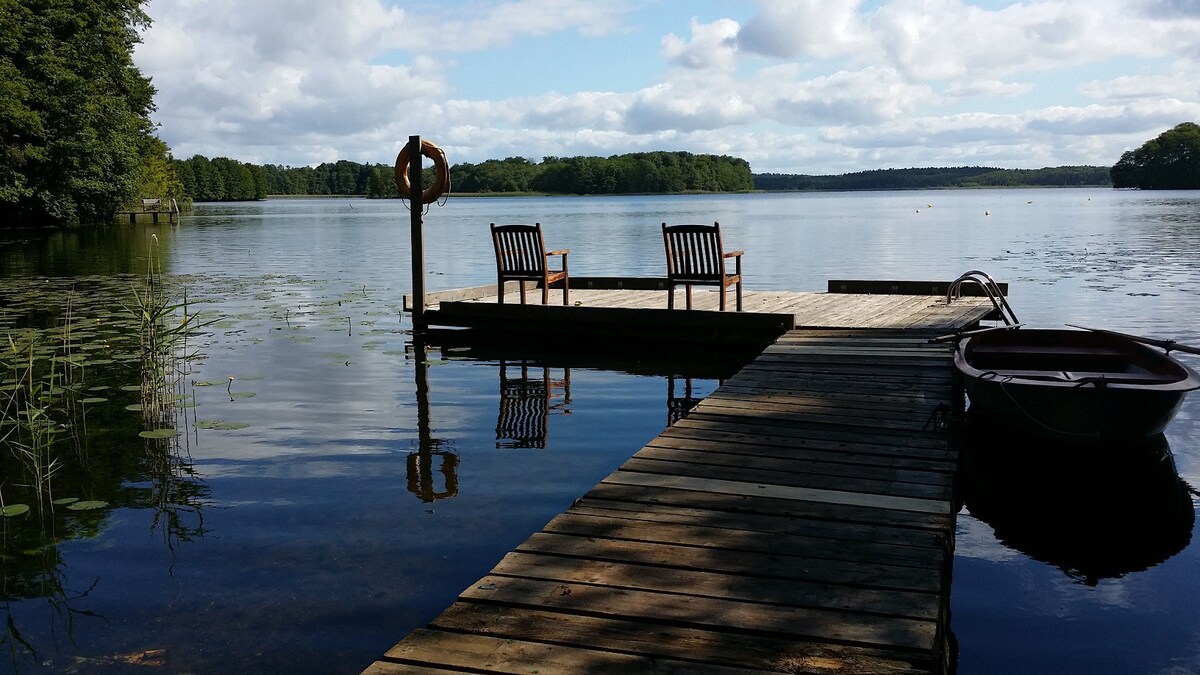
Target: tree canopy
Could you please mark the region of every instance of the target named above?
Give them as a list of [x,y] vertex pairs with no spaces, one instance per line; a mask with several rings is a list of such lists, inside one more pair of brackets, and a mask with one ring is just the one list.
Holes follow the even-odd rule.
[[1113,186],[1119,188],[1161,189],[1200,189],[1200,124],[1185,122],[1163,133],[1134,150],[1125,152],[1111,170]]
[[0,155],[0,226],[41,226],[110,220],[114,212],[139,192],[140,181],[149,178],[146,162],[165,157],[165,146],[154,137],[149,115],[153,108],[154,89],[132,62],[132,49],[140,40],[136,29],[149,25],[149,18],[142,10],[143,0],[0,0],[0,135],[5,139]]

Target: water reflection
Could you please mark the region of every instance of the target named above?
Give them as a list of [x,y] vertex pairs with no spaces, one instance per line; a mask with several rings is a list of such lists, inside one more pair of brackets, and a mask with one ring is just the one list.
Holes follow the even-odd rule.
[[[406,459],[407,489],[423,502],[427,503],[456,496],[458,492],[458,456],[449,440],[435,436],[432,424],[428,377],[429,363],[428,347],[423,336],[415,335],[412,342],[407,346],[413,354],[415,376],[417,411],[418,451],[409,453]],[[435,456],[439,461],[439,472],[442,476],[441,489],[436,489],[433,465]]]
[[496,428],[496,448],[546,448],[549,425],[549,418],[552,413],[570,414],[571,395],[570,390],[570,368],[562,368],[562,378],[552,379],[549,366],[532,364],[526,360],[521,360],[511,365],[505,360],[499,360],[499,410]]
[[964,503],[972,515],[991,526],[999,542],[1034,559],[1055,566],[1076,581],[1093,587],[1104,578],[1117,578],[1158,565],[1184,549],[1190,543],[1195,515],[1187,484],[1180,479],[1167,440],[1161,435],[1146,442],[1112,447],[1070,447],[1026,438],[1001,440],[972,436],[964,450]]
[[[703,400],[704,396],[698,395],[695,385],[695,378],[670,374],[667,378],[667,426],[671,426],[687,416],[690,411]],[[677,396],[677,380],[682,380],[680,392]]]

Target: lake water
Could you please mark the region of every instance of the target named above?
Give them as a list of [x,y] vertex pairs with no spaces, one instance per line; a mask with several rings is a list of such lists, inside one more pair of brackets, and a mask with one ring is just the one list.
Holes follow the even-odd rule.
[[[521,363],[515,354],[415,349],[400,297],[410,290],[408,213],[401,202],[325,199],[199,206],[177,226],[128,226],[46,235],[0,233],[0,333],[61,324],[64,312],[82,334],[83,376],[92,400],[74,420],[80,440],[55,479],[54,496],[109,502],[96,510],[1,519],[4,623],[0,664],[17,672],[357,672],[454,601],[457,594],[665,427],[672,400],[711,392],[726,364],[646,357],[598,364],[560,353]],[[453,198],[424,216],[429,289],[492,283],[495,269],[487,223],[541,221],[551,248],[568,247],[572,275],[661,275],[661,222],[721,222],[727,245],[744,250],[747,288],[822,291],[828,278],[947,279],[977,268],[1011,284],[1010,299],[1021,321],[1034,325],[1083,324],[1200,344],[1200,194],[1067,189],[578,198]],[[1170,452],[1153,462],[1018,462],[1031,448],[989,455],[958,519],[951,613],[961,673],[1072,672],[1200,672],[1200,550],[1192,537],[1194,497],[1182,488],[1200,483],[1200,396],[1192,396],[1165,435]],[[138,338],[124,315],[151,256],[187,296],[189,310],[211,321],[185,376],[184,433],[173,443],[142,439],[132,354]],[[503,397],[549,380],[551,406],[546,430],[505,426]],[[0,495],[11,504],[25,491],[19,463],[0,459]]]

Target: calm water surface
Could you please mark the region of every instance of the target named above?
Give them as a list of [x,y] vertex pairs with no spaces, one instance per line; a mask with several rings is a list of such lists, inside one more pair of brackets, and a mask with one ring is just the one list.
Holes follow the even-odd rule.
[[[673,400],[711,392],[726,364],[651,358],[601,364],[570,355],[483,354],[457,349],[415,350],[400,298],[409,289],[408,214],[400,202],[328,199],[200,206],[178,226],[115,227],[100,232],[8,237],[0,248],[1,331],[56,321],[54,312],[31,309],[34,297],[71,307],[77,323],[114,325],[151,252],[187,292],[191,308],[214,320],[187,377],[195,406],[169,471],[154,461],[124,386],[137,381],[122,359],[96,359],[88,374],[107,401],[91,408],[79,467],[64,471],[56,495],[103,499],[111,505],[96,512],[56,514],[41,531],[4,518],[3,665],[20,672],[310,672],[357,672],[452,602],[456,594],[665,427]],[[456,199],[428,211],[425,229],[429,289],[490,283],[495,270],[487,223],[541,221],[552,248],[568,247],[574,275],[659,275],[662,264],[660,222],[721,222],[728,244],[745,251],[746,284],[753,289],[823,290],[829,278],[949,279],[975,268],[1011,283],[1011,300],[1022,322],[1045,326],[1076,323],[1200,343],[1200,194],[1099,190],[967,191],[608,198]],[[960,673],[1067,672],[1200,672],[1200,555],[1191,535],[1193,501],[1167,462],[1098,467],[1082,462],[1032,466],[1018,451],[991,456],[959,517],[952,600]],[[1182,481],[1200,485],[1200,396],[1192,396],[1164,439]],[[547,428],[512,423],[506,406],[523,405],[549,385]],[[11,502],[22,481],[11,463],[1,464],[0,493]]]

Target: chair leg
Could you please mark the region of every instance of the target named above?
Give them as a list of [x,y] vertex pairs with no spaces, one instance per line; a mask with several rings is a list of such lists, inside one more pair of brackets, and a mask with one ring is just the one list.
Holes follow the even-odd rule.
[[542,285],[542,305],[548,305],[549,293],[549,283],[543,280]]
[[686,306],[687,311],[692,309],[692,284],[685,284]]
[[563,278],[563,305],[565,306],[569,305],[569,278]]
[[526,304],[526,289],[523,280],[518,280],[519,285],[520,289],[520,300],[522,305]]
[[742,283],[740,279],[736,284],[736,311],[741,312],[743,308],[742,295]]
[[504,282],[502,279],[498,281],[498,304],[504,304],[505,300],[504,299]]
[[725,311],[726,307],[726,298],[727,294],[726,290],[726,286],[722,283],[719,290],[719,311]]
[[668,309],[673,311],[674,305],[674,292],[675,288],[673,284],[669,284],[668,289]]

